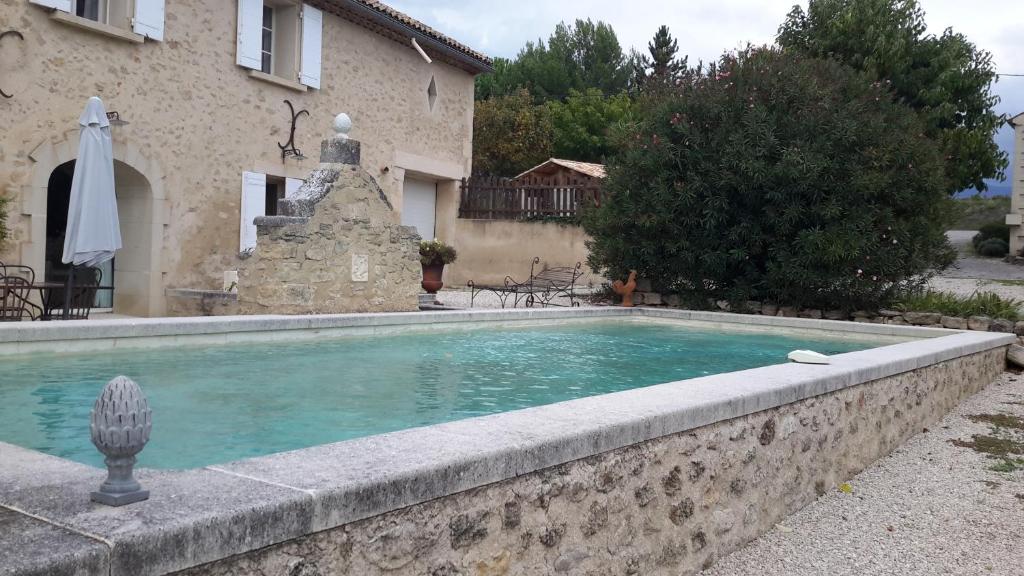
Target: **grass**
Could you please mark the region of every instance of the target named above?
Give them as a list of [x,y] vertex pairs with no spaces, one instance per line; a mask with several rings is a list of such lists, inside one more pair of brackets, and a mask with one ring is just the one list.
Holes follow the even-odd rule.
[[932,290],[926,290],[902,296],[896,304],[896,308],[902,311],[927,312],[934,312],[949,316],[963,317],[978,316],[985,316],[1015,321],[1019,319],[1022,302],[1015,299],[1003,298],[992,292],[976,292],[968,296],[961,296],[951,293]]
[[990,281],[1004,286],[1024,286],[1024,280],[992,280]]
[[1024,459],[1016,458],[1003,458],[1000,462],[989,467],[990,470],[997,472],[1008,473],[1023,469],[1024,469]]

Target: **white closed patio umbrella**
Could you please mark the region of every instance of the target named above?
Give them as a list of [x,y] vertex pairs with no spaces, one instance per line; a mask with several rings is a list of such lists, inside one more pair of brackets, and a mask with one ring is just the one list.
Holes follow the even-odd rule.
[[110,127],[102,100],[91,96],[79,120],[81,128],[78,154],[75,165],[70,195],[65,240],[62,261],[71,266],[65,291],[64,319],[69,313],[75,266],[96,266],[113,258],[116,251],[122,247],[115,191],[112,146]]

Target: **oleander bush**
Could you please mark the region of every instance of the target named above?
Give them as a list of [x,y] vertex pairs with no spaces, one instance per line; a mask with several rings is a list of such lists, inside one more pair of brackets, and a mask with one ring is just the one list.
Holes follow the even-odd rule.
[[609,277],[618,279],[634,268],[658,290],[676,292],[689,300],[723,299],[735,303],[753,300],[820,309],[866,309],[894,301],[897,295],[922,285],[930,270],[948,266],[956,256],[943,234],[952,216],[940,151],[924,134],[920,119],[910,108],[896,100],[887,85],[832,60],[810,58],[769,48],[749,48],[708,67],[687,70],[676,88],[661,92],[635,110],[635,121],[619,131],[599,206],[586,212],[583,225],[591,237],[589,264]]
[[903,295],[898,301],[895,307],[902,311],[925,312],[936,312],[948,316],[964,317],[977,316],[985,316],[1016,321],[1020,318],[1020,312],[1023,302],[1018,300],[1003,298],[992,292],[976,292],[968,296],[962,296],[946,292],[931,290],[920,290]]

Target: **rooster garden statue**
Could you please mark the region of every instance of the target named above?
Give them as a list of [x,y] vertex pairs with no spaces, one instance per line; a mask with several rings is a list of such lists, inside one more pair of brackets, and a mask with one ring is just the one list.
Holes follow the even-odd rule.
[[621,306],[626,307],[633,307],[632,295],[636,288],[636,278],[637,272],[632,269],[625,284],[620,280],[615,280],[612,284],[612,288],[614,292],[622,297],[622,301]]

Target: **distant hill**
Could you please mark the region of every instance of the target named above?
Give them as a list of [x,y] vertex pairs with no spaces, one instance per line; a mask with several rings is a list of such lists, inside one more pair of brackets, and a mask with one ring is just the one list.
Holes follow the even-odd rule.
[[[1010,196],[1012,187],[1010,182],[988,182],[988,189],[980,195],[987,198],[1005,196]],[[958,198],[964,198],[976,196],[978,193],[977,189],[970,189],[959,192],[956,196]]]

